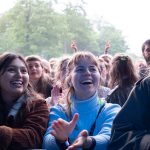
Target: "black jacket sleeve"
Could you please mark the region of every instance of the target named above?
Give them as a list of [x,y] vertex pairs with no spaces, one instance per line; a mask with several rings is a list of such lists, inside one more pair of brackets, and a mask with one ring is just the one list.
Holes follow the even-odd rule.
[[127,101],[120,112],[119,112],[114,121],[112,131],[111,138],[108,150],[149,150],[150,148],[150,77],[146,78],[141,80],[137,82],[130,95]]

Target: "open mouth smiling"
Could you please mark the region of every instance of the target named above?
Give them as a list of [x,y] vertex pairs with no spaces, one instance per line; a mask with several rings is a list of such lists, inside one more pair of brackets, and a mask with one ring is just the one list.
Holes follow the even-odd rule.
[[85,80],[80,83],[84,85],[89,85],[93,84],[92,80]]
[[18,87],[18,88],[22,86],[23,84],[23,82],[21,81],[12,81],[11,83],[14,87]]

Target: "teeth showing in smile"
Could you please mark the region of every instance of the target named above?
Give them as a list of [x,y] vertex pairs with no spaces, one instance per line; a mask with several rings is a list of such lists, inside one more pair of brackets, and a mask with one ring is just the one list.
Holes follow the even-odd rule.
[[14,86],[19,87],[23,85],[23,82],[21,81],[14,81],[12,82],[11,82]]
[[86,80],[81,83],[83,84],[92,84],[92,81],[90,80]]

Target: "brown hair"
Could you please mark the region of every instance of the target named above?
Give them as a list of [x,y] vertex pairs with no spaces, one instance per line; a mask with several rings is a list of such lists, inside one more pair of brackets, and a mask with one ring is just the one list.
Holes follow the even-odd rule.
[[23,57],[24,56],[22,56],[18,54],[10,53],[4,53],[0,55],[0,74],[3,74],[7,68],[11,63],[12,61],[18,58],[19,59],[24,63],[27,68],[27,65]]
[[[5,72],[7,68],[11,63],[12,61],[18,58],[19,59],[24,63],[28,71],[28,68],[25,60],[24,57],[18,54],[10,53],[4,53],[0,55],[0,75],[1,75]],[[35,92],[29,82],[26,91],[25,89],[25,94],[27,94],[27,96],[31,98],[36,98],[34,97],[38,98],[41,98],[41,96]]]
[[26,57],[26,62],[31,61],[37,61],[41,62],[41,67],[42,65],[42,59],[37,55],[31,55]]
[[[63,85],[61,84],[65,84],[60,82],[63,82],[59,80],[61,80],[60,77],[61,72],[63,68],[63,66],[64,64],[69,62],[70,58],[66,56],[67,57],[62,57],[59,61],[57,65],[56,72],[55,76],[56,74],[55,79],[56,84],[60,87]],[[67,70],[65,70],[66,72],[67,74]],[[66,67],[67,69],[67,66]]]
[[133,85],[138,79],[137,75],[136,75],[134,66],[130,57],[124,54],[116,54],[112,60],[112,65],[110,71],[110,80],[109,84],[110,88],[114,88],[116,85],[123,86]]
[[150,45],[150,39],[146,40],[142,45],[142,53],[144,50],[146,45]]
[[[47,74],[43,71],[45,70],[43,70],[42,75],[38,81],[36,85],[36,86],[33,87],[35,91],[41,94],[45,98],[49,97],[49,96],[52,94],[47,92],[51,92],[47,90],[53,87],[50,86],[52,85],[49,74]],[[42,60],[43,59],[36,55],[31,55],[26,57],[26,62],[35,61],[39,61],[41,65],[42,69],[43,67]]]

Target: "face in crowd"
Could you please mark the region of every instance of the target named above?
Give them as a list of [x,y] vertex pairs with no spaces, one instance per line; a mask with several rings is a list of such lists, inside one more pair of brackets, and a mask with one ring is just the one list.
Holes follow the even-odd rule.
[[94,95],[97,90],[99,86],[100,80],[100,73],[98,67],[98,66],[94,61],[94,60],[88,58],[90,57],[86,56],[84,57],[79,57],[79,58],[74,64],[74,66],[70,74],[71,78],[70,79],[70,83],[74,90],[75,96],[79,99],[87,99]]
[[66,75],[67,69],[67,65],[69,61],[69,59],[65,59],[64,62],[63,60],[60,68],[60,79],[62,83],[64,82]]
[[144,48],[142,52],[143,52],[143,55],[146,61],[147,65],[150,65],[150,44],[145,44]]
[[40,61],[36,60],[29,60],[31,61],[27,61],[29,72],[29,74],[31,82],[34,81],[38,81],[42,75],[43,71],[43,68]]
[[11,60],[7,60],[10,58],[7,59],[7,58],[3,61],[7,61],[8,63],[6,66],[4,62],[1,63],[0,76],[0,82],[1,96],[4,97],[4,98],[9,96],[10,97],[13,99],[15,99],[21,96],[25,91],[28,85],[29,81],[29,77],[26,64],[25,63],[20,57],[16,58],[15,58]]

